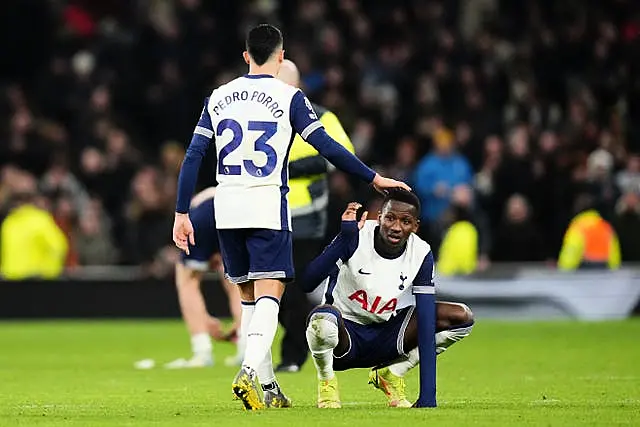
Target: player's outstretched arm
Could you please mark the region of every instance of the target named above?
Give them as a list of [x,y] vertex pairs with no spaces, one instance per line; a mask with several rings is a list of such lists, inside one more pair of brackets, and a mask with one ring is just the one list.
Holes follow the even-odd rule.
[[311,104],[302,91],[298,91],[294,96],[291,103],[291,122],[294,130],[323,156],[338,168],[367,182],[372,183],[377,190],[382,192],[386,189],[399,187],[411,191],[410,187],[403,182],[380,176],[326,133]]
[[308,293],[314,290],[328,277],[337,271],[337,266],[339,261],[345,262],[353,255],[358,244],[358,231],[363,227],[367,217],[367,212],[364,212],[360,221],[357,221],[356,214],[361,205],[356,202],[350,202],[342,216],[342,222],[341,231],[325,249],[322,253],[311,262],[307,268],[303,277],[302,284],[302,289]]
[[420,408],[436,406],[436,348],[435,343],[436,321],[436,309],[434,275],[434,261],[433,252],[428,252],[413,283],[413,294],[415,295],[418,330],[418,345],[420,357],[420,390],[419,397],[413,406]]

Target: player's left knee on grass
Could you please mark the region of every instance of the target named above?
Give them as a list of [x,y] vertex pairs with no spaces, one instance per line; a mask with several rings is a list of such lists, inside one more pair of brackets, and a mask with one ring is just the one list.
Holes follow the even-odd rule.
[[338,316],[334,313],[327,310],[315,311],[310,315],[306,331],[306,336],[310,351],[313,353],[321,353],[333,350],[338,344],[339,340],[339,335]]
[[[447,350],[450,346],[466,337],[470,334],[474,324],[474,320],[473,313],[467,305],[459,303],[444,303],[438,305],[438,321],[436,337],[436,353],[439,354]],[[441,319],[441,311],[447,312]]]

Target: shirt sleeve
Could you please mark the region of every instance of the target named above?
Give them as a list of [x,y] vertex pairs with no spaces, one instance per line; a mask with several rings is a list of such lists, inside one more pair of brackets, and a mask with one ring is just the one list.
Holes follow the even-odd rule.
[[348,261],[358,247],[359,237],[359,229],[356,221],[343,221],[341,231],[325,249],[322,253],[311,262],[307,268],[303,277],[302,285],[304,292],[311,292],[336,270],[343,263]]
[[307,142],[309,136],[316,130],[324,127],[317,115],[311,103],[301,90],[298,90],[294,95],[292,99],[290,109],[291,118],[291,123],[295,131]]
[[421,266],[416,276],[413,281],[413,294],[435,294],[435,289],[434,278],[435,270],[433,253],[430,251],[425,257]]
[[207,109],[209,98],[206,98],[200,118],[196,126],[180,170],[178,182],[176,208],[176,212],[181,213],[186,213],[188,211],[198,178],[198,174],[202,159],[205,156],[214,135],[211,118]]
[[297,91],[291,102],[290,118],[293,129],[306,141],[311,145],[324,157],[332,163],[336,167],[369,183],[372,182],[375,176],[375,172],[368,167],[348,150],[327,134],[322,124],[319,120],[308,98],[304,95],[302,91]]

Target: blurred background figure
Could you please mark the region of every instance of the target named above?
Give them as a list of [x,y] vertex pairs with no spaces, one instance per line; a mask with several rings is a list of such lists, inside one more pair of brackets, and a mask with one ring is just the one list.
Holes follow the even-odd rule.
[[471,192],[468,186],[459,186],[453,189],[452,203],[446,215],[449,226],[445,231],[437,260],[438,273],[443,276],[466,275],[474,273],[478,266],[479,242],[479,234],[478,229],[474,222],[474,217],[471,204]]
[[625,193],[621,196],[616,206],[616,213],[613,221],[613,225],[620,242],[620,248],[622,255],[622,260],[628,262],[640,262],[640,192],[634,191]]
[[105,216],[99,200],[93,199],[88,202],[85,210],[81,212],[78,222],[74,245],[78,254],[78,261],[80,265],[86,265],[90,266],[94,265],[103,266],[112,265],[118,262],[118,252],[112,241],[110,226],[108,220]]
[[[38,279],[53,279],[58,277],[63,271],[68,248],[68,243],[66,237],[49,212],[36,205],[37,188],[35,178],[26,172],[18,172],[15,176],[9,177],[9,184],[12,188],[13,193],[8,202],[9,206],[8,214],[3,221],[0,230],[0,273],[3,279],[9,280]],[[10,174],[16,174],[14,170]]]
[[564,240],[557,266],[562,270],[589,269],[616,269],[620,267],[621,260],[620,245],[615,231],[609,222],[602,218],[596,207],[595,198],[588,194],[582,194],[577,197],[575,204],[576,215],[572,220],[565,234]]
[[450,131],[442,127],[438,127],[435,131],[433,136],[434,150],[420,161],[417,165],[413,179],[413,188],[418,195],[424,208],[422,212],[422,227],[431,234],[427,240],[434,240],[433,237],[437,235],[437,222],[449,206],[454,187],[461,184],[471,184],[472,176],[472,170],[466,158],[457,152],[453,135]]
[[544,241],[542,235],[532,222],[529,204],[525,198],[519,194],[514,194],[508,199],[504,217],[497,231],[496,238],[493,243],[492,260],[498,262],[514,262],[543,261],[545,257]]

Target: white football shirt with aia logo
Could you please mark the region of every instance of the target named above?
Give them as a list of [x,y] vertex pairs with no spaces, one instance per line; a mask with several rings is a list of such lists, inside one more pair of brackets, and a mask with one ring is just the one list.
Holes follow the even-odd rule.
[[[415,305],[414,288],[413,284],[431,250],[430,245],[415,234],[410,234],[405,251],[399,257],[392,259],[386,258],[377,253],[374,247],[374,236],[378,221],[366,221],[364,226],[354,237],[358,241],[352,254],[338,262],[338,272],[327,279],[325,301],[339,309],[344,318],[360,324],[367,324],[385,322],[397,311],[403,308]],[[433,280],[433,266],[428,273],[431,284]]]

